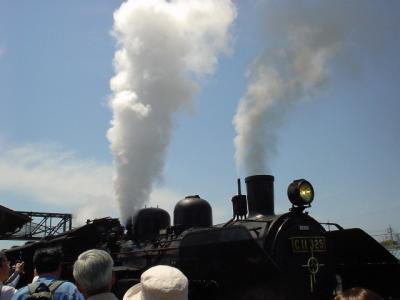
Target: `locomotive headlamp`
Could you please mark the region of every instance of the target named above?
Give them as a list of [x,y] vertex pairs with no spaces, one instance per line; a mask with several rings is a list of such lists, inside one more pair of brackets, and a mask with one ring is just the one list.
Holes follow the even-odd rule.
[[303,179],[293,181],[289,186],[288,189],[288,197],[292,204],[296,206],[309,206],[313,200],[314,198],[314,191],[312,185],[307,181]]

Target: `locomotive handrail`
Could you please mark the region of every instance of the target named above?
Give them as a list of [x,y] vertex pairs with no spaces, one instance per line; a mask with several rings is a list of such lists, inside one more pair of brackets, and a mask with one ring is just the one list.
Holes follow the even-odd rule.
[[249,231],[254,231],[256,233],[257,237],[257,239],[260,235],[260,234],[259,230],[263,228],[261,227],[252,227],[254,228],[249,228]]
[[[344,230],[344,228],[338,224],[336,223],[326,222],[322,222],[319,224],[323,225],[332,226],[330,225],[334,226],[339,230]],[[328,226],[329,232],[330,230]]]
[[117,254],[121,255],[133,255],[150,253],[157,252],[165,252],[174,250],[178,250],[180,248],[176,247],[170,247],[166,248],[154,249],[147,250],[133,249],[135,250],[120,252]]

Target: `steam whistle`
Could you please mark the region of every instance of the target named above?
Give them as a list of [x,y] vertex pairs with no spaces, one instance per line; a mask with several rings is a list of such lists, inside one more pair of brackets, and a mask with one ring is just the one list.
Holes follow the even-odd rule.
[[246,195],[242,195],[241,192],[241,185],[240,178],[238,178],[237,181],[238,190],[238,194],[232,197],[233,213],[233,218],[237,219],[245,219],[247,215],[247,202]]

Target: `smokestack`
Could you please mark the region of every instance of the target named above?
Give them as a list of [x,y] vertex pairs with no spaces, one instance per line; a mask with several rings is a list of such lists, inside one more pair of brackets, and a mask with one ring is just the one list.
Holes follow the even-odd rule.
[[273,184],[274,180],[274,176],[268,175],[254,175],[254,176],[245,177],[245,181],[247,190],[247,194],[249,214],[249,218],[259,215],[274,215],[274,188]]

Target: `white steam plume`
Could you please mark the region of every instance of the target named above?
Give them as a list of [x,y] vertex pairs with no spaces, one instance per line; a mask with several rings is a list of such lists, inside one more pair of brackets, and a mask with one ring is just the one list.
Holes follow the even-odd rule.
[[374,51],[386,42],[392,40],[393,36],[388,37],[388,28],[399,28],[398,23],[394,17],[389,18],[382,15],[379,4],[372,1],[323,1],[319,3],[303,1],[284,0],[279,2],[267,1],[264,8],[268,12],[262,16],[266,21],[265,36],[266,42],[280,49],[267,49],[249,65],[247,72],[248,84],[245,94],[240,101],[233,122],[236,130],[235,145],[235,157],[237,169],[248,174],[266,173],[270,172],[270,161],[276,153],[277,130],[282,122],[286,111],[296,101],[315,93],[329,77],[329,66],[334,58],[353,65],[356,58],[360,56],[358,51]]
[[[236,149],[235,157],[238,169],[243,169],[248,174],[263,174],[270,171],[267,162],[276,152],[276,130],[282,121],[282,117],[293,101],[316,89],[323,83],[326,76],[326,63],[335,52],[338,46],[338,41],[334,40],[327,44],[320,44],[315,39],[319,32],[313,31],[308,28],[296,28],[296,38],[290,42],[291,50],[282,51],[275,59],[281,65],[275,66],[271,63],[266,55],[258,57],[248,68],[248,85],[244,97],[240,100],[236,114],[234,118],[234,123],[237,134],[234,141]],[[314,49],[309,45],[316,43]]]
[[229,0],[177,0],[173,1],[157,0],[132,0],[124,3],[114,14],[114,34],[118,41],[119,49],[114,56],[114,63],[116,74],[111,81],[111,88],[114,94],[110,102],[113,113],[113,118],[107,136],[111,143],[111,149],[114,155],[114,187],[123,220],[127,220],[136,210],[142,208],[148,200],[154,182],[160,178],[163,169],[166,152],[174,125],[174,117],[177,112],[190,105],[197,86],[192,77],[210,73],[214,70],[217,60],[217,55],[222,51],[227,51],[230,38],[229,27],[236,16],[235,8]]

